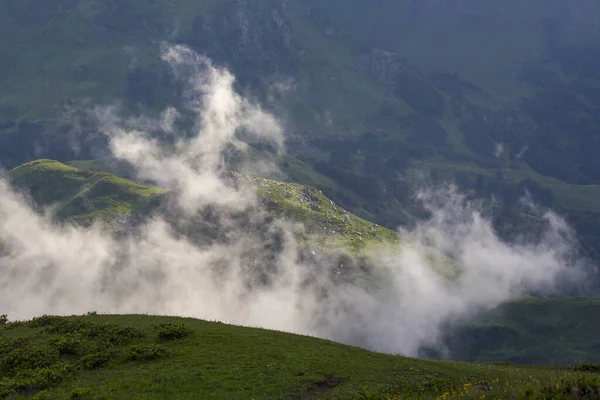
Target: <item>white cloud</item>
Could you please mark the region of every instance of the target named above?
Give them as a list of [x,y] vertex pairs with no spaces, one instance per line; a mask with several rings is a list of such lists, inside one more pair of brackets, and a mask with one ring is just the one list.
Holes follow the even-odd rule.
[[[294,236],[299,227],[276,219],[272,221],[260,207],[253,187],[228,181],[222,153],[228,145],[237,143],[236,132],[242,128],[283,148],[283,136],[274,117],[235,93],[231,73],[213,66],[209,60],[180,45],[164,48],[163,58],[187,85],[188,106],[198,114],[196,134],[165,148],[132,121],[121,121],[110,107],[96,110],[104,124],[114,156],[131,163],[142,177],[172,190],[174,203],[167,206],[163,216],[157,215],[129,236],[116,237],[101,226],[87,228],[52,224],[50,216],[36,213],[25,198],[15,193],[6,181],[0,181],[0,291],[0,311],[12,318],[28,318],[45,313],[58,314],[83,313],[92,310],[107,313],[141,313],[183,315],[314,335],[388,352],[416,355],[421,345],[436,344],[447,321],[466,319],[529,290],[552,288],[569,270],[578,270],[572,261],[572,233],[561,219],[550,213],[541,216],[547,220],[547,230],[537,243],[508,244],[499,238],[484,215],[453,188],[424,192],[421,197],[433,216],[404,235],[403,244],[370,255],[377,268],[370,287],[335,283],[330,274],[335,266],[332,260],[306,257]],[[439,272],[448,270],[448,257],[453,257],[460,274],[452,281]],[[176,111],[167,111],[167,120],[176,115]]]

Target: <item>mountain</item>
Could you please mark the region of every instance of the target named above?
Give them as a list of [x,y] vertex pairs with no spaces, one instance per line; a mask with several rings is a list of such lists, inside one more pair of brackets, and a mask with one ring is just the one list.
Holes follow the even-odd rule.
[[134,315],[112,316],[90,312],[86,315],[66,317],[41,316],[30,321],[4,322],[0,327],[0,361],[3,373],[0,377],[0,397],[48,399],[55,398],[113,399],[166,397],[173,399],[203,398],[208,399],[252,398],[259,399],[328,399],[334,397],[353,399],[388,399],[400,397],[410,399],[460,398],[506,398],[526,396],[533,399],[566,398],[565,393],[596,389],[598,380],[596,364],[559,368],[543,368],[521,367],[502,364],[468,364],[411,359],[399,356],[381,354],[310,337],[183,318]]
[[[410,225],[429,214],[414,198],[420,187],[454,182],[472,198],[487,198],[496,229],[508,243],[536,235],[539,221],[528,216],[521,200],[528,196],[542,209],[552,209],[573,224],[581,240],[581,255],[600,263],[600,135],[600,45],[600,5],[592,0],[478,0],[126,0],[0,0],[0,58],[0,163],[16,186],[30,193],[37,208],[54,207],[58,219],[85,225],[97,220],[124,225],[162,211],[171,194],[146,182],[138,182],[130,166],[111,160],[108,139],[101,131],[95,112],[98,106],[112,105],[124,119],[152,120],[171,105],[181,111],[182,136],[190,133],[196,121],[184,110],[186,82],[180,81],[160,57],[165,46],[178,43],[210,58],[216,66],[228,69],[236,78],[235,89],[277,116],[284,129],[287,155],[274,154],[268,146],[252,143],[246,152],[227,152],[228,168],[234,171],[247,157],[276,163],[278,171],[266,171],[259,177],[228,173],[229,181],[251,180],[264,206],[286,220],[303,223],[308,230],[298,238],[305,247],[355,255],[381,242],[399,240],[394,228]],[[596,299],[534,299],[511,303],[465,326],[449,327],[445,341],[449,355],[461,360],[567,364],[598,360],[594,319]],[[424,384],[432,395],[456,387],[454,374],[429,371]],[[523,370],[449,364],[476,376],[505,371],[507,376],[519,376]],[[167,147],[176,139],[162,126],[152,126],[147,132]],[[344,372],[326,373],[315,385],[338,387]],[[2,388],[29,381],[33,373],[28,369],[10,376]],[[434,373],[453,381],[439,392]],[[591,277],[593,293],[598,293],[598,277]],[[67,387],[73,397],[80,396],[79,387]],[[139,351],[162,352],[159,347],[142,347]],[[427,356],[444,357],[437,348]],[[40,376],[53,376],[53,370],[43,370]],[[398,376],[379,383],[390,385]]]
[[36,160],[11,170],[8,175],[15,187],[24,190],[30,195],[38,207],[51,206],[58,218],[71,220],[75,222],[90,223],[96,219],[103,219],[109,221],[127,213],[145,213],[158,206],[161,197],[166,196],[166,191],[147,185],[120,178],[112,174],[79,169],[51,160]]
[[[518,100],[536,90],[536,86],[528,86],[522,78],[523,71],[532,63],[545,64],[559,74],[564,62],[582,66],[590,60],[576,54],[587,48],[591,50],[597,43],[600,25],[597,15],[599,10],[597,2],[590,0],[533,0],[525,3],[514,0],[493,1],[451,0],[445,1],[381,0],[374,6],[366,0],[331,0],[323,2],[309,1],[314,13],[337,30],[361,39],[371,46],[402,54],[414,62],[427,73],[446,71],[482,88],[496,104]],[[592,72],[585,68],[579,68],[577,73]],[[570,46],[572,54],[565,53]],[[591,53],[587,56],[593,58],[595,54]]]
[[[108,223],[131,222],[131,218],[143,218],[160,211],[161,203],[168,203],[169,191],[122,178],[106,171],[120,171],[128,167],[109,160],[79,161],[66,165],[54,160],[36,160],[12,169],[7,175],[14,187],[30,195],[37,207],[51,207],[57,218],[64,221],[87,225],[97,220],[103,220]],[[332,252],[338,250],[356,253],[372,245],[398,242],[400,236],[393,231],[360,218],[338,206],[316,189],[291,182],[283,182],[231,173],[233,179],[250,180],[266,209],[274,214],[302,224],[307,228],[302,242]]]
[[0,67],[0,163],[9,168],[43,157],[66,161],[107,157],[106,141],[88,112],[96,105],[119,104],[124,114],[151,115],[181,103],[181,85],[159,59],[160,48],[163,43],[183,43],[233,71],[240,91],[250,93],[285,122],[289,156],[328,179],[335,190],[320,189],[338,203],[361,216],[393,229],[424,214],[413,201],[412,169],[423,171],[435,181],[451,180],[482,197],[499,199],[506,205],[494,211],[500,227],[510,238],[523,216],[513,206],[522,195],[529,192],[537,202],[566,216],[578,228],[586,255],[600,260],[599,164],[596,158],[600,78],[597,74],[599,24],[597,3],[590,0],[524,2],[379,0],[375,6],[367,0],[335,1],[263,0],[119,2],[59,0],[40,6],[36,0],[4,0],[0,31],[5,39],[0,50],[4,62]]
[[[594,319],[584,317],[597,312],[600,302],[596,299],[554,298],[531,298],[509,303],[484,314],[465,325],[449,326],[443,339],[446,354],[440,353],[438,349],[430,352],[425,348],[422,354],[431,357],[444,358],[449,355],[452,359],[474,362],[487,362],[498,361],[522,364],[571,365],[582,362],[600,362],[596,335],[597,327]],[[7,175],[14,187],[29,195],[38,209],[50,208],[59,220],[87,226],[93,222],[104,221],[113,229],[131,226],[153,215],[169,215],[162,205],[168,205],[170,193],[165,190],[119,177],[107,171],[133,174],[126,164],[110,159],[78,161],[66,165],[52,160],[36,160],[13,169]],[[347,273],[348,279],[367,278],[361,282],[369,284],[369,276],[377,266],[361,258],[363,251],[376,249],[381,245],[399,243],[400,235],[383,227],[367,222],[338,206],[316,189],[298,184],[230,173],[231,179],[250,181],[266,211],[284,219],[303,224],[306,229],[298,236],[299,244],[323,254],[342,254],[340,261],[350,268],[344,271],[354,272],[352,259],[343,254],[358,257],[361,274]],[[455,264],[447,259],[445,275],[450,274]],[[205,232],[199,229],[198,234]]]
[[492,362],[510,362],[519,364],[572,365],[582,362],[600,362],[599,343],[595,332],[599,331],[594,318],[588,318],[596,313],[600,303],[598,299],[580,298],[531,298],[505,304],[480,318],[448,334],[445,342],[453,359],[479,363]]
[[598,4],[592,1],[535,0],[526,3],[509,0],[500,2],[484,1],[380,1],[376,7],[368,7],[368,2],[363,0],[343,2],[333,0],[313,4],[313,11],[339,29],[375,47],[400,54],[415,63],[434,87],[470,109],[455,112],[463,143],[478,156],[493,159],[498,145],[502,145],[499,168],[516,168],[507,162],[521,160],[539,174],[551,176],[573,183],[592,184],[598,182],[598,165],[589,150],[597,149],[596,134],[598,127],[595,116],[598,105],[598,76],[593,65],[597,62],[600,21],[595,17],[600,11]]

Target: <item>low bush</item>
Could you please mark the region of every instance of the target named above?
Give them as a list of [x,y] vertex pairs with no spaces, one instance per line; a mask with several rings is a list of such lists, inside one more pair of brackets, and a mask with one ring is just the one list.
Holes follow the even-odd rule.
[[[0,339],[0,398],[8,397],[20,394],[31,396],[37,392],[52,388],[78,370],[94,370],[106,366],[116,351],[116,347],[144,337],[144,332],[135,328],[113,324],[97,324],[79,319],[50,316],[46,315],[18,325],[41,330],[34,335],[26,338]],[[165,349],[158,345],[132,347],[129,358],[143,360],[155,359],[165,354]],[[45,399],[46,392],[37,393],[39,399]],[[84,398],[88,396],[82,393],[75,397]],[[45,335],[50,335],[47,339],[43,339]],[[8,323],[7,327],[16,323]]]
[[522,392],[518,397],[519,399],[536,400],[564,400],[573,399],[600,400],[600,380],[594,378],[580,377],[575,380],[561,380],[554,384],[550,385],[546,385],[540,388],[529,388]]
[[26,324],[32,328],[44,328],[44,333],[67,335],[65,334],[79,335],[86,338],[109,343],[113,345],[122,345],[132,340],[144,337],[144,333],[136,328],[111,324],[97,324],[79,319],[69,319],[61,317],[49,316],[43,316],[34,319]]
[[51,395],[45,390],[40,391],[40,392],[33,396],[33,400],[51,400]]
[[600,364],[594,363],[584,363],[582,364],[576,365],[574,368],[575,371],[584,372],[596,373],[600,372]]
[[86,332],[88,338],[93,339],[113,345],[123,345],[135,339],[140,339],[145,336],[143,332],[135,328],[129,327],[122,327],[118,325],[112,325],[109,324],[105,325],[92,325]]
[[81,351],[82,345],[82,341],[80,335],[71,335],[58,337],[57,338],[50,340],[50,345],[57,349],[61,355],[77,355]]
[[129,351],[128,358],[133,361],[150,361],[155,360],[160,358],[166,354],[166,350],[163,346],[155,344],[140,344],[138,345],[133,345],[129,347]]
[[154,326],[155,329],[158,330],[158,335],[160,339],[165,340],[172,340],[184,338],[192,333],[191,329],[183,324],[163,323],[165,324],[159,324]]
[[32,328],[44,328],[44,333],[53,334],[73,334],[80,333],[87,329],[91,328],[93,324],[85,321],[68,319],[62,317],[48,316],[44,316],[36,318],[26,324]]
[[33,318],[32,320],[27,323],[28,326],[32,328],[37,328],[49,326],[55,323],[62,318],[59,317],[46,315],[42,316]]
[[[49,367],[58,361],[59,357],[59,352],[47,347],[43,347],[35,345],[28,345],[26,346],[18,346],[9,351],[2,352],[0,360],[0,370],[3,375],[13,376],[21,371],[32,370]],[[8,341],[15,343],[18,341]]]
[[111,358],[111,353],[106,350],[102,351],[92,352],[78,360],[78,363],[80,367],[86,370],[93,370],[101,368],[105,366],[110,362]]
[[516,366],[517,364],[513,362],[505,361],[495,361],[491,362],[488,362],[487,365],[498,366]]
[[32,393],[35,391],[51,388],[69,376],[73,370],[73,366],[65,362],[58,362],[48,367],[38,368],[37,369],[25,370],[14,377],[12,381],[13,390],[18,393]]
[[90,390],[85,388],[73,388],[70,395],[71,398],[82,398],[88,396],[90,392]]

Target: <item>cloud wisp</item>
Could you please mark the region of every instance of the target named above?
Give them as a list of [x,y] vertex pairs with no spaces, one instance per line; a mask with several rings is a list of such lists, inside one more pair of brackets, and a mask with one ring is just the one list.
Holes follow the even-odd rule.
[[[105,313],[140,313],[182,315],[313,335],[387,352],[416,356],[422,346],[437,345],[448,322],[465,319],[527,292],[552,289],[562,278],[580,269],[573,261],[573,234],[561,218],[549,212],[539,216],[546,221],[546,231],[535,242],[507,243],[498,238],[489,220],[452,187],[423,192],[420,199],[431,211],[431,218],[409,231],[402,231],[403,243],[368,255],[375,269],[367,283],[340,283],[331,277],[336,260],[309,255],[295,238],[300,227],[273,217],[263,210],[253,187],[228,173],[223,154],[229,146],[245,146],[236,136],[240,131],[272,143],[274,148],[284,151],[284,137],[276,119],[234,91],[234,76],[184,46],[164,46],[163,59],[185,85],[187,107],[197,116],[196,133],[165,147],[139,126],[121,121],[109,107],[96,110],[115,157],[133,164],[140,178],[171,190],[170,202],[132,233],[118,236],[101,226],[84,227],[52,223],[52,215],[35,212],[28,199],[11,188],[9,182],[0,180],[0,311],[15,319],[29,318],[43,314],[80,314],[92,310]],[[156,125],[171,129],[180,113],[168,108]]]

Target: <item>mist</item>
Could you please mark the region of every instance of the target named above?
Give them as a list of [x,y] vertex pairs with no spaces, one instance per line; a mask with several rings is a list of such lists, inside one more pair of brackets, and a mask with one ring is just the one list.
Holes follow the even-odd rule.
[[[197,116],[193,134],[165,147],[147,131],[153,125],[172,132],[181,113],[173,108],[166,109],[160,120],[124,120],[114,107],[97,107],[94,112],[109,140],[112,155],[134,166],[139,178],[170,190],[170,194],[159,211],[126,233],[117,234],[103,224],[86,227],[55,223],[51,208],[40,214],[25,194],[16,192],[5,178],[0,183],[0,311],[14,321],[46,314],[68,315],[96,311],[102,313],[139,313],[186,316],[312,335],[385,352],[416,356],[423,346],[439,346],[447,324],[467,322],[484,311],[531,292],[551,293],[564,284],[574,284],[585,277],[577,255],[576,235],[560,216],[529,203],[530,213],[544,223],[544,232],[533,239],[502,240],[481,208],[452,186],[423,189],[416,200],[427,208],[431,217],[409,230],[400,230],[402,242],[367,254],[370,263],[375,266],[368,284],[335,280],[336,259],[309,252],[295,239],[303,227],[272,216],[263,209],[251,181],[227,171],[224,154],[228,146],[246,147],[237,135],[240,131],[270,143],[280,152],[285,152],[284,134],[276,117],[234,91],[234,75],[186,47],[165,45],[161,56],[185,87],[186,111]],[[257,168],[277,168],[262,160]]]

